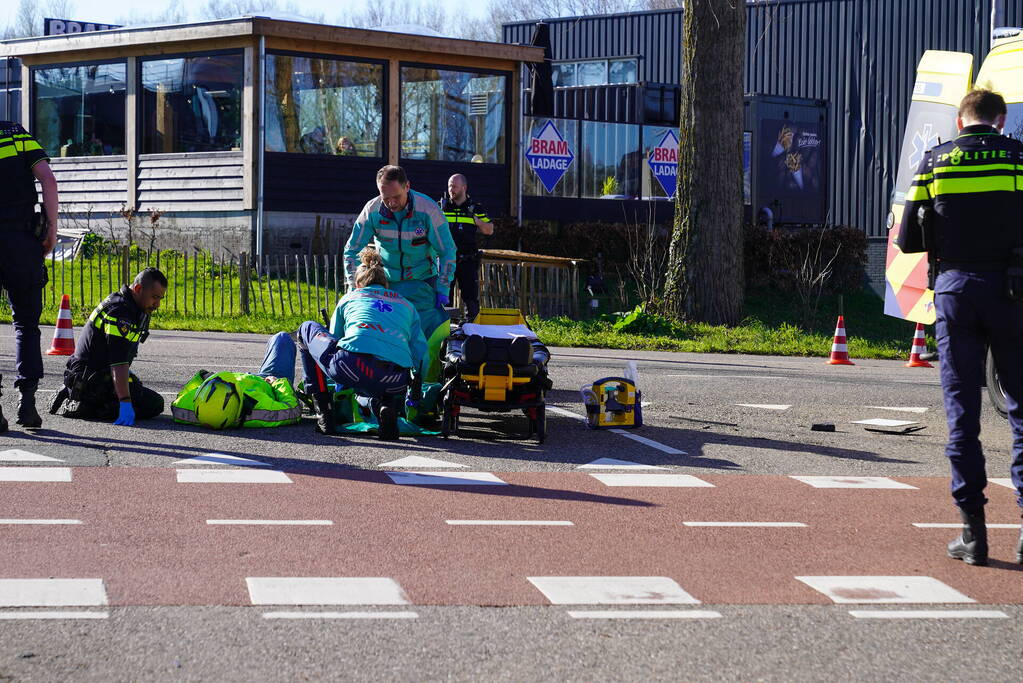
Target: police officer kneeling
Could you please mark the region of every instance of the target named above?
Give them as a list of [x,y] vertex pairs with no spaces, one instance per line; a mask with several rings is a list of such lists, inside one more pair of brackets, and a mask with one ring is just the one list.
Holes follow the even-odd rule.
[[[1008,113],[1002,96],[979,88],[966,96],[959,107],[959,136],[926,152],[906,198],[905,211],[896,243],[904,253],[927,251],[937,275],[933,285],[937,317],[936,333],[941,363],[940,371],[949,435],[945,453],[951,464],[951,491],[964,523],[962,534],[948,545],[948,556],[982,566],[989,560],[985,520],[985,462],[979,437],[986,348],[990,347],[1004,391],[1013,440],[1011,475],[1021,508],[1023,503],[1023,364],[1018,354],[1023,347],[1023,279],[1010,276],[1022,263],[1009,263],[1014,249],[1023,248],[1023,192],[1020,188],[1023,159],[1023,143],[999,134]],[[1023,564],[1023,533],[1016,547],[1016,561]]]
[[130,287],[126,286],[104,299],[93,312],[85,326],[74,355],[68,360],[63,386],[56,394],[50,406],[50,413],[72,418],[106,420],[118,425],[132,426],[137,419],[149,419],[163,412],[164,402],[160,394],[144,387],[129,368],[137,353],[138,345],[148,338],[150,317],[159,307],[168,285],[166,277],[156,268],[146,268],[137,275]]

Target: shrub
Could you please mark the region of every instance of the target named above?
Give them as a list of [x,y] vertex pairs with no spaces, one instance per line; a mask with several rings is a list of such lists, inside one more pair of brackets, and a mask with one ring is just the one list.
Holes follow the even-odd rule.
[[784,229],[769,231],[759,226],[750,226],[745,230],[744,249],[745,277],[747,288],[772,288],[784,291],[796,291],[798,271],[808,256],[818,258],[823,267],[831,260],[830,273],[825,279],[823,290],[828,293],[855,291],[861,289],[865,273],[867,240],[863,231],[849,226],[823,229]]

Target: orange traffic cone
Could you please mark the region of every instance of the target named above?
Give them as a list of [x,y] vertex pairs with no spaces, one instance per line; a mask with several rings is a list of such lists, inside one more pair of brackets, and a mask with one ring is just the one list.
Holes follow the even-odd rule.
[[829,360],[825,363],[832,365],[855,365],[849,359],[847,347],[847,341],[843,315],[839,315],[836,326],[832,348]]
[[921,360],[920,355],[927,351],[925,338],[924,327],[923,323],[916,323],[914,338],[909,361],[904,365],[907,367],[920,367],[931,368],[934,366],[927,361]]
[[62,297],[51,347],[46,353],[49,355],[73,355],[75,348],[72,319],[70,309],[69,296],[65,293]]

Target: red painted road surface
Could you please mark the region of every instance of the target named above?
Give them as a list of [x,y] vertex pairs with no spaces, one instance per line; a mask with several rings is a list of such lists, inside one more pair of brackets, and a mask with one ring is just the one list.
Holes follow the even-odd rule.
[[[608,487],[586,473],[496,473],[512,486],[421,487],[396,485],[382,472],[343,469],[288,472],[292,484],[178,484],[174,468],[74,468],[72,483],[0,483],[0,518],[78,519],[77,526],[0,526],[0,578],[102,578],[112,605],[249,605],[245,577],[388,577],[397,581],[414,605],[549,605],[527,576],[667,576],[704,604],[830,604],[830,599],[797,580],[794,576],[930,575],[982,604],[1023,604],[1023,567],[1010,563],[1018,529],[991,529],[992,561],[990,568],[971,567],[944,557],[943,546],[954,530],[913,528],[913,522],[957,522],[944,478],[898,478],[919,490],[816,489],[785,476],[701,475],[713,488]],[[1011,490],[991,484],[988,523],[1019,524],[1019,513]],[[332,520],[332,526],[210,526],[207,519]],[[712,528],[683,526],[684,521],[803,522],[807,528]],[[451,526],[445,520],[571,520],[572,526]]]

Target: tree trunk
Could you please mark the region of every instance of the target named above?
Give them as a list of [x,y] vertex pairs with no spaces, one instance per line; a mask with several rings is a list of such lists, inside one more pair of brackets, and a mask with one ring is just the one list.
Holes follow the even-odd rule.
[[738,0],[688,0],[684,17],[683,42],[683,69],[680,109],[678,184],[675,219],[663,298],[664,312],[675,318],[730,325],[737,324],[742,318],[744,285],[742,260],[743,162],[742,152],[746,3]]

